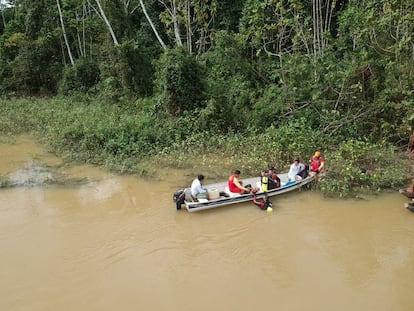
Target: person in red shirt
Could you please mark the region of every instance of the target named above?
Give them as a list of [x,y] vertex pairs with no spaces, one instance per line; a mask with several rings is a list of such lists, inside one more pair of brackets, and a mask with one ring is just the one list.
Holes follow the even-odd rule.
[[317,182],[318,174],[323,170],[324,166],[325,159],[322,157],[320,152],[318,151],[316,151],[314,155],[314,156],[311,157],[309,161],[310,165],[309,170],[310,168],[310,173],[314,176],[315,180],[315,182]]
[[411,183],[410,187],[407,188],[406,191],[407,192],[410,194],[414,194],[414,179],[412,179],[412,185]]
[[251,187],[246,186],[246,187],[243,186],[243,182],[240,180],[239,179],[241,173],[239,170],[235,170],[229,178],[228,181],[228,187],[230,192],[234,193],[238,193],[243,194],[252,192],[251,191]]

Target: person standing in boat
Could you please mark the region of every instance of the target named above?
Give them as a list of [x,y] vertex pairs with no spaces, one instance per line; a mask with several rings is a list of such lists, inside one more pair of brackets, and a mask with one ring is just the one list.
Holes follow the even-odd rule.
[[310,174],[314,176],[316,184],[318,176],[323,169],[325,160],[321,155],[320,151],[316,151],[314,155],[314,156],[311,157],[309,161],[310,165]]
[[202,186],[202,183],[205,177],[203,176],[205,175],[199,174],[193,181],[191,185],[191,194],[194,199],[207,199],[207,189]]
[[241,173],[240,170],[235,170],[229,178],[228,181],[228,187],[230,192],[234,193],[238,193],[243,194],[250,193],[252,189],[249,185],[246,185],[246,187],[243,186],[243,182],[240,180],[239,179]]

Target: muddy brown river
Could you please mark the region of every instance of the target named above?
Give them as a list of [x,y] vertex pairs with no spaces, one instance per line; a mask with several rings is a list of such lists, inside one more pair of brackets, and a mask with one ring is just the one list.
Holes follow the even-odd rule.
[[[168,171],[161,181],[152,182],[132,176],[118,176],[92,166],[62,165],[59,169],[62,174],[85,181],[79,184],[59,185],[30,185],[0,189],[0,310],[36,311],[43,310],[105,311],[114,310],[222,310],[351,311],[410,311],[414,310],[414,215],[402,207],[407,199],[397,193],[384,194],[364,200],[337,200],[324,198],[316,191],[302,191],[273,199],[273,213],[263,212],[249,202],[191,214],[184,209],[176,212],[171,193],[192,178],[180,171]],[[42,164],[58,165],[60,160],[50,155],[29,137],[22,136],[12,143],[6,139],[0,140],[0,175],[4,176]]]

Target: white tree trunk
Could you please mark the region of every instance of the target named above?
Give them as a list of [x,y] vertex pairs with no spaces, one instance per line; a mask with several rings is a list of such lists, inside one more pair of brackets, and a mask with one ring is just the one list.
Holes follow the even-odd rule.
[[95,0],[95,1],[98,6],[100,14],[106,25],[107,26],[112,38],[115,45],[118,46],[119,46],[119,42],[118,41],[111,25],[108,19],[107,18],[105,13],[102,7],[100,0]]
[[74,64],[74,59],[73,59],[71,51],[67,37],[67,36],[64,24],[62,13],[60,5],[60,1],[58,0],[56,0],[57,5],[59,13],[61,24],[63,34],[64,38],[64,39],[68,53],[72,67]]
[[[76,34],[78,42],[78,47],[79,55],[81,56],[85,56],[83,52],[84,52],[84,50],[83,46],[84,42],[82,42],[81,37],[79,31],[77,31]],[[84,20],[84,16],[81,21],[78,15],[78,13],[76,10],[75,15],[77,25],[82,21]]]
[[337,2],[337,0],[312,0],[312,7],[313,29],[313,37],[314,55],[316,55],[323,52],[328,43],[328,39],[327,35],[331,27],[332,20],[334,12]]
[[82,17],[82,32],[83,50],[83,54],[86,58],[86,32],[85,27],[86,9],[86,5],[85,0],[83,2],[83,7],[82,12],[83,10]]
[[174,32],[176,40],[177,46],[181,47],[183,45],[181,39],[180,31],[177,16],[177,11],[176,2],[177,1],[173,0],[172,6],[173,6],[171,11],[172,13],[172,17],[174,28]]
[[154,33],[164,50],[167,49],[167,48],[161,37],[159,35],[147,12],[145,6],[143,2],[143,0],[140,0],[140,4],[144,14],[152,29]]
[[190,0],[188,0],[186,1],[187,11],[187,44],[188,50],[191,55],[192,52],[192,36],[191,17],[191,11]]
[[[183,45],[182,43],[178,20],[177,15],[179,13],[177,9],[176,0],[170,0],[166,1],[162,0],[157,0],[162,4],[163,4],[171,18],[172,24],[172,30],[174,34],[174,40],[176,44],[176,46],[180,47]],[[170,27],[170,25],[167,26]]]

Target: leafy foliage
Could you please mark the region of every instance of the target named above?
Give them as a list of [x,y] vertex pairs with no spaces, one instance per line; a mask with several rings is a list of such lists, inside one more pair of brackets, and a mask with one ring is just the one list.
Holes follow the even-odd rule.
[[63,94],[67,94],[72,91],[81,92],[86,92],[98,83],[100,74],[98,64],[94,60],[87,58],[79,58],[73,67],[66,67],[65,69],[60,92]]
[[169,50],[164,52],[157,64],[156,81],[155,83],[158,97],[166,111],[171,115],[178,115],[183,112],[202,107],[204,105],[205,93],[205,83],[203,79],[203,75],[204,69],[196,60],[193,56],[180,47],[175,49]]
[[[383,169],[381,164],[388,163],[382,154],[380,143],[393,156],[406,149],[409,135],[414,131],[413,99],[414,85],[412,25],[414,21],[414,1],[404,0],[335,1],[331,0],[305,1],[301,0],[237,1],[100,1],[103,9],[96,7],[97,1],[73,0],[60,0],[63,12],[60,17],[55,0],[34,1],[14,0],[12,6],[3,8],[0,32],[0,90],[4,96],[71,95],[70,99],[40,100],[34,98],[1,102],[1,133],[35,132],[46,137],[55,151],[65,153],[73,159],[102,164],[125,171],[148,171],[148,166],[137,167],[137,160],[155,156],[177,166],[183,166],[195,159],[212,166],[208,159],[199,154],[220,154],[224,166],[234,166],[252,174],[270,164],[283,170],[295,156],[305,159],[317,149],[325,150],[330,169],[326,178],[321,180],[321,189],[345,196],[354,194],[355,189],[382,189],[402,183],[400,164]],[[360,174],[359,168],[365,168],[367,173]]]
[[327,178],[321,179],[320,186],[325,192],[344,197],[355,196],[355,194],[364,190],[372,190],[379,191],[400,186],[405,180],[406,173],[402,162],[393,146],[384,142],[378,143],[371,143],[359,140],[350,140],[343,143],[339,146],[338,150],[327,154],[329,160]]
[[223,31],[216,34],[215,44],[208,52],[203,55],[201,59],[207,69],[207,78],[209,101],[210,109],[214,109],[214,117],[218,126],[223,130],[232,130],[239,131],[244,128],[251,110],[251,97],[254,91],[255,81],[251,66],[245,57],[242,38],[239,35]]

